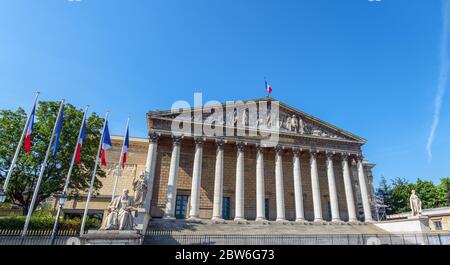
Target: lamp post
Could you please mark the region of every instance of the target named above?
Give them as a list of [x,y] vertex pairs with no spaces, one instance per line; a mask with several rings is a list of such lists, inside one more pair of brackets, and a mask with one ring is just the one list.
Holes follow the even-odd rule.
[[6,195],[5,191],[1,190],[0,193],[0,203],[3,203],[6,199]]
[[57,229],[59,222],[59,217],[64,205],[67,200],[67,195],[65,192],[61,194],[58,201],[58,207],[57,214],[55,220],[54,226],[52,232],[50,241],[50,245],[54,245],[54,243],[56,236]]

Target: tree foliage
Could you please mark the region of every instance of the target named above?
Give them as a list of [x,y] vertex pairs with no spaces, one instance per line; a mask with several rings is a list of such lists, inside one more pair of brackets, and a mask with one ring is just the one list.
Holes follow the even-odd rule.
[[[32,136],[32,153],[28,156],[23,147],[20,152],[7,191],[8,201],[22,208],[24,213],[28,211],[36,182],[39,174],[40,166],[44,159],[45,154],[56,118],[60,102],[42,101],[38,104]],[[50,155],[43,177],[36,203],[33,207],[34,210],[38,204],[56,193],[62,192],[82,120],[84,112],[67,103],[64,108],[64,117],[62,131],[60,136],[58,152],[55,158]],[[73,169],[69,188],[71,197],[78,196],[80,192],[88,189],[97,151],[103,120],[94,113],[87,119],[86,136],[84,140],[80,165],[75,164]],[[20,107],[17,111],[5,110],[0,110],[0,184],[3,184],[25,123],[28,115]],[[97,177],[105,177],[105,172],[98,168],[94,188],[97,189],[101,187],[101,183]]]
[[410,211],[409,198],[412,190],[416,190],[416,193],[422,201],[422,205],[423,209],[450,206],[450,194],[449,190],[450,186],[450,178],[448,177],[442,178],[439,185],[435,185],[432,181],[428,181],[418,178],[415,183],[410,183],[404,178],[395,178],[390,185],[389,185],[383,176],[379,186],[377,189],[377,195],[383,198],[385,203],[388,207],[386,214],[392,214]]

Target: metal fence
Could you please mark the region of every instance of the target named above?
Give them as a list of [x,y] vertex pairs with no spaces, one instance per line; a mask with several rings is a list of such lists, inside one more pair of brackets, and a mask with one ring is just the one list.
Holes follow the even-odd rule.
[[[256,234],[209,234],[194,232],[152,231],[147,231],[143,241],[143,245],[450,245],[450,234],[314,234],[278,235]],[[21,236],[21,230],[0,230],[0,245],[50,245],[51,235],[51,230],[30,230],[25,237]],[[60,230],[55,238],[54,245],[84,244],[84,240],[79,237],[78,231],[74,230]]]
[[[29,230],[26,236],[23,237],[21,236],[22,230],[0,230],[0,245],[50,245],[51,239],[52,230]],[[82,240],[79,236],[79,231],[73,230],[59,230],[56,236],[54,241],[54,245],[63,245],[78,244],[82,244]]]
[[230,235],[222,234],[179,233],[168,231],[148,231],[144,238],[144,244],[149,245],[450,245],[450,234],[319,234],[309,235],[305,234],[299,235],[274,235],[252,234],[234,234]]

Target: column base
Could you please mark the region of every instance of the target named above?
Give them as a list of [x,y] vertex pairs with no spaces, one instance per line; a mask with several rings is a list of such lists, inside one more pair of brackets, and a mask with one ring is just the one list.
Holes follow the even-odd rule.
[[211,219],[211,223],[216,224],[221,224],[225,223],[225,220],[219,217],[214,217]]
[[320,224],[324,225],[328,223],[322,219],[318,218],[317,218],[315,219],[314,219],[313,223],[316,224]]
[[255,223],[259,224],[263,224],[265,225],[270,223],[264,218],[262,217],[257,217],[255,221]]
[[341,219],[337,218],[333,219],[332,219],[331,223],[334,224],[339,224],[343,222]]
[[240,217],[236,217],[235,219],[234,217],[234,222],[238,224],[248,224],[248,221],[244,218]]
[[192,216],[187,219],[188,222],[197,223],[201,223],[202,221],[203,220],[196,216]]
[[287,219],[281,218],[277,218],[276,221],[276,223],[284,224],[288,224],[290,222],[286,220]]
[[303,218],[297,218],[295,221],[295,223],[302,224],[307,224],[308,222]]
[[170,215],[165,215],[164,214],[163,219],[168,220],[175,220],[176,218]]

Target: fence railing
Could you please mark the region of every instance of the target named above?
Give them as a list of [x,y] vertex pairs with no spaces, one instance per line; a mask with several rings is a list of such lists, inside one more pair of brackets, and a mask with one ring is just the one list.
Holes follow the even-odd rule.
[[[29,230],[26,236],[21,237],[22,230],[0,229],[0,245],[50,245],[51,240],[51,236],[52,230]],[[79,231],[75,230],[59,230],[56,236],[54,241],[54,245],[78,244],[83,242],[79,235]]]
[[191,233],[180,233],[169,231],[148,231],[144,238],[144,244],[149,245],[450,245],[450,234],[312,234],[278,235],[256,234],[205,234],[193,232]]
[[[257,234],[220,234],[192,232],[162,231],[153,231],[149,230],[144,237],[143,244],[148,245],[380,245],[450,245],[450,234],[294,234],[279,235]],[[9,230],[0,230],[0,245],[49,245],[51,238],[51,230],[30,230],[25,237],[21,236],[21,230]],[[80,238],[77,230],[59,230],[54,242],[55,245],[84,244],[84,240]]]

